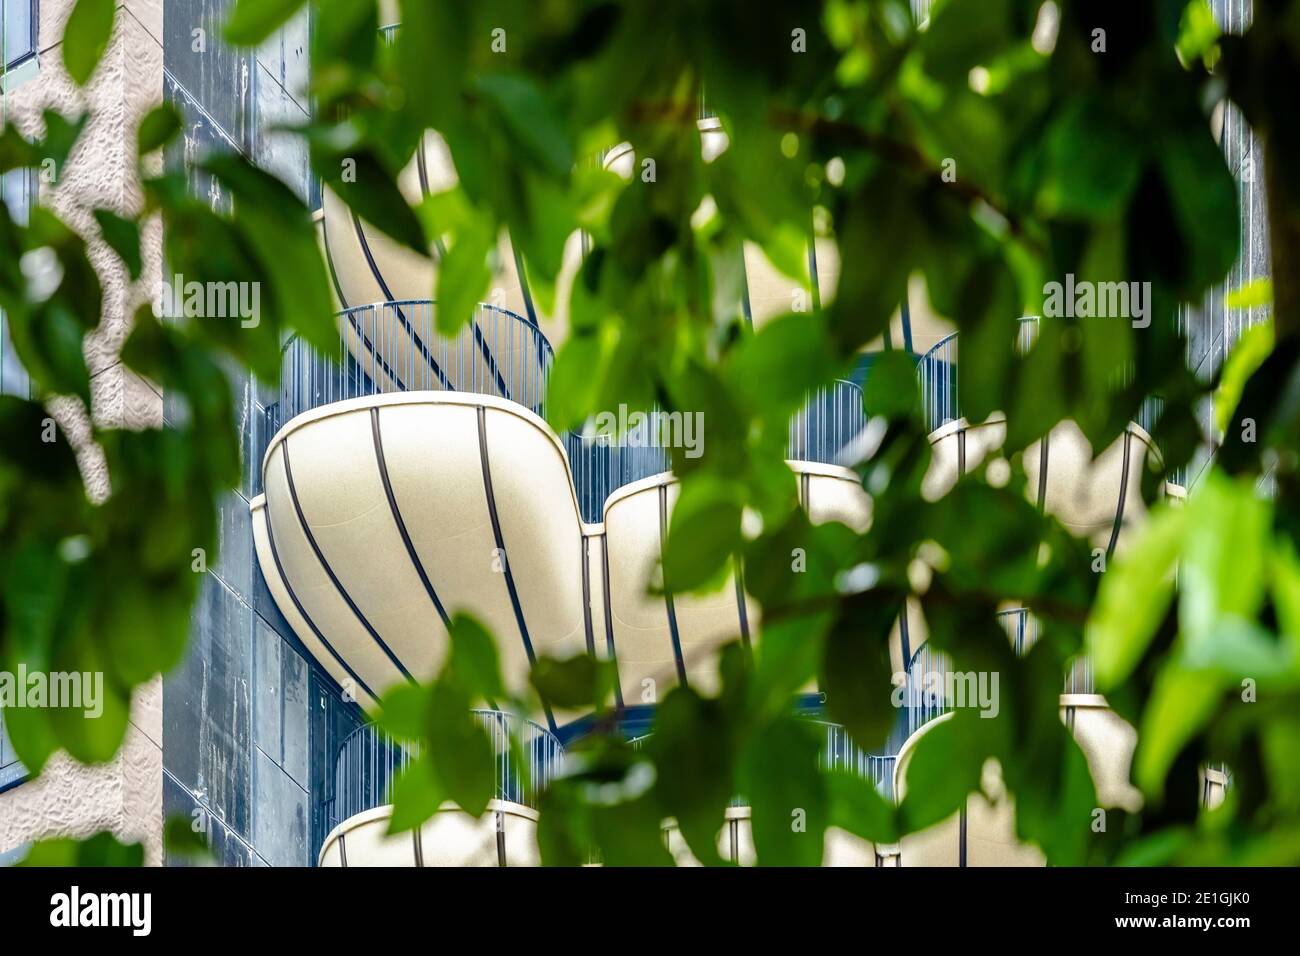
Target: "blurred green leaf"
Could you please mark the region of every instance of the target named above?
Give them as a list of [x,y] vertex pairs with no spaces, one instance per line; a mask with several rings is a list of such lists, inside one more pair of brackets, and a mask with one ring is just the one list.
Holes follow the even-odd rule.
[[458,612],[452,619],[450,630],[451,654],[451,667],[457,679],[470,692],[489,701],[502,699],[505,695],[500,672],[500,665],[496,645],[490,633],[473,616]]
[[26,867],[138,867],[144,863],[144,849],[142,844],[134,843],[124,844],[106,831],[84,839],[60,838],[41,841],[31,846],[26,855],[19,865]]
[[139,228],[134,220],[125,218],[105,209],[96,209],[94,214],[104,240],[117,254],[127,268],[131,281],[138,280],[142,272],[142,265]]
[[1168,609],[1174,590],[1173,571],[1187,533],[1188,514],[1185,509],[1166,506],[1156,511],[1147,527],[1143,528],[1128,552],[1118,558],[1103,577],[1088,633],[1088,647],[1100,689],[1104,691],[1123,681],[1142,658]]
[[107,47],[112,31],[116,5],[114,0],[78,0],[64,28],[62,40],[62,59],[69,76],[79,85],[85,85],[95,70]]
[[186,816],[173,815],[165,820],[163,837],[165,851],[169,859],[181,858],[190,863],[213,863],[214,859],[207,835],[200,824]]
[[871,781],[866,780],[853,771],[836,770],[827,775],[830,798],[830,824],[878,845],[896,842],[900,835],[894,805],[879,792]]
[[137,144],[139,156],[143,157],[150,153],[167,145],[179,134],[183,126],[183,120],[176,108],[169,103],[164,103],[152,108],[141,121],[137,134]]
[[545,701],[557,707],[567,709],[588,708],[599,710],[609,701],[617,676],[616,669],[612,661],[601,661],[588,654],[579,654],[564,660],[546,656],[539,657],[532,669],[530,676],[531,683]]
[[[726,809],[733,795],[731,769],[734,758],[734,745],[723,711],[716,701],[705,700],[688,687],[679,687],[671,691],[657,709],[650,747],[658,767],[657,792],[666,812],[675,819],[683,837],[696,858],[707,865],[721,864],[717,849],[718,833],[723,823]],[[707,726],[710,732],[700,732]]]
[[441,791],[473,817],[481,816],[496,791],[494,755],[487,734],[471,717],[469,696],[453,683],[441,681],[432,688],[429,696],[428,729],[423,739]]
[[765,866],[821,866],[824,847],[824,833],[829,817],[829,799],[826,780],[818,770],[819,741],[809,724],[791,717],[783,717],[752,731],[740,755],[739,773],[740,789],[751,805],[754,844],[759,864]]

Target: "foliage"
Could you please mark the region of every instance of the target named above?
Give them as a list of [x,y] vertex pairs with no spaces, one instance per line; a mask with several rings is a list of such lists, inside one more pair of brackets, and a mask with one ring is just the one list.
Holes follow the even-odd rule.
[[[379,43],[375,0],[321,0],[312,47],[316,119],[302,131],[316,174],[363,218],[417,252],[447,244],[432,298],[470,304],[486,291],[495,236],[508,229],[544,309],[555,300],[565,241],[581,228],[593,244],[568,295],[571,334],[556,360],[549,405],[557,429],[624,402],[704,412],[709,454],[673,460],[684,487],[670,530],[668,576],[706,587],[740,554],[764,623],[752,654],[735,643],[720,654],[717,696],[676,688],[660,703],[652,744],[636,750],[618,735],[605,679],[593,664],[544,661],[533,679],[543,693],[596,707],[595,730],[572,753],[571,772],[543,795],[540,837],[545,862],[669,863],[658,828],[671,815],[698,858],[716,863],[715,828],[733,794],[749,799],[760,863],[816,864],[829,824],[883,843],[952,814],[995,758],[1016,801],[1019,837],[1039,843],[1053,862],[1296,862],[1300,812],[1295,643],[1300,632],[1296,475],[1300,437],[1300,315],[1279,281],[1272,349],[1232,365],[1227,435],[1210,475],[1182,512],[1161,505],[1128,554],[1097,581],[1088,546],[1026,500],[1023,450],[1063,420],[1074,420],[1095,449],[1109,446],[1152,393],[1165,399],[1153,436],[1163,453],[1141,483],[1146,497],[1203,442],[1195,411],[1212,387],[1187,370],[1176,312],[1222,281],[1238,255],[1238,196],[1208,120],[1226,85],[1284,169],[1300,160],[1286,93],[1300,78],[1300,2],[1257,0],[1257,25],[1243,37],[1216,37],[1197,1],[1059,3],[1055,23],[1031,0],[937,1],[923,30],[905,0],[619,4],[603,0],[403,0],[397,42]],[[284,188],[238,157],[203,161],[235,200],[227,212],[190,195],[179,172],[148,179],[144,214],[162,214],[171,269],[202,280],[261,280],[273,299],[257,330],[197,321],[160,324],[142,310],[124,356],[129,366],[184,397],[189,411],[167,432],[97,431],[114,487],[106,502],[87,502],[67,441],[40,442],[41,401],[0,403],[0,580],[4,580],[1,662],[94,664],[111,674],[118,719],[91,733],[81,721],[36,713],[12,722],[19,755],[36,770],[57,745],[84,759],[107,759],[120,741],[130,687],[179,657],[195,587],[190,551],[215,547],[213,500],[239,469],[220,352],[274,378],[281,332],[290,327],[323,342],[331,335],[326,286],[306,212]],[[885,357],[867,403],[884,436],[858,469],[874,503],[870,533],[808,522],[783,459],[787,423],[805,393],[844,371],[884,330],[917,276],[932,306],[962,330],[963,412],[972,422],[1005,411],[1010,480],[973,472],[935,502],[920,493],[930,453],[906,358]],[[816,741],[790,713],[790,698],[820,676],[830,714],[866,749],[880,745],[893,719],[886,641],[907,598],[920,598],[931,641],[963,670],[1000,672],[1004,703],[997,718],[947,720],[917,746],[906,800],[893,808],[853,779],[818,771]],[[490,640],[472,620],[455,621],[450,664],[431,686],[399,688],[384,698],[380,723],[422,752],[396,789],[394,828],[415,826],[447,799],[481,812],[491,792],[489,749],[465,712],[478,700],[504,701]],[[22,229],[0,214],[0,300],[40,393],[90,397],[80,342],[100,312],[100,288],[79,237],[41,210]],[[1080,751],[1058,718],[1060,680],[1092,614],[1089,642],[1110,702],[1142,730],[1134,772],[1148,803],[1099,835],[1088,829],[1096,796]],[[737,254],[748,241],[797,282],[807,274],[802,251],[811,234],[834,241],[844,268],[833,301],[751,331],[742,320]],[[1042,313],[1045,283],[1070,274],[1080,281],[1151,283],[1152,323],[1053,318],[1027,356],[1016,355],[1017,316]],[[459,186],[410,209],[395,182],[427,128],[443,134],[459,174]],[[295,13],[305,0],[238,0],[227,37],[254,45]],[[1009,598],[1034,608],[1045,635],[1027,656],[1015,657],[993,614]],[[1233,766],[1234,794],[1221,810],[1202,813],[1193,796],[1196,766],[1217,759]],[[624,182],[587,159],[623,140],[657,163],[656,180]],[[1292,234],[1300,206],[1271,201],[1275,275],[1300,273]],[[23,167],[67,146],[54,123],[42,144],[0,139],[1,168]],[[704,163],[695,118],[705,91],[731,146]],[[104,237],[130,268],[138,217],[104,217]],[[178,127],[165,109],[142,124],[141,144],[157,149]],[[18,262],[47,263],[62,279],[42,297]],[[86,8],[78,50],[103,49]],[[791,830],[791,807],[806,813],[807,833]],[[791,572],[792,548],[807,553],[806,572]],[[442,308],[444,330],[470,309]],[[742,532],[746,508],[762,531]]]

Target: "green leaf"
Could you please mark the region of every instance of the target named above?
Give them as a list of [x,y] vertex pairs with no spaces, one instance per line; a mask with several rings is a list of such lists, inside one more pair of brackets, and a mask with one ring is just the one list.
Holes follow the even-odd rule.
[[435,295],[437,302],[436,318],[439,332],[445,335],[453,334],[465,326],[474,318],[478,305],[485,299],[491,286],[492,272],[488,264],[488,256],[496,246],[495,235],[489,222],[476,221],[465,225],[457,231],[454,242],[439,264]]
[[701,588],[711,582],[716,582],[721,571],[728,567],[732,556],[742,543],[740,530],[743,488],[717,480],[711,476],[703,475],[686,480],[673,508],[664,561],[664,587],[675,593],[683,593]]
[[990,755],[975,739],[970,739],[967,732],[978,726],[979,718],[970,711],[960,711],[953,715],[944,715],[927,724],[902,768],[903,795],[898,811],[903,833],[915,832],[943,821],[963,806],[968,794],[980,789],[984,764]]
[[183,121],[178,111],[170,103],[163,103],[151,109],[141,121],[137,133],[138,154],[142,157],[167,145],[183,129]]
[[1224,307],[1230,309],[1245,309],[1267,307],[1273,305],[1273,290],[1272,279],[1265,277],[1256,277],[1227,293],[1224,298]]
[[1204,58],[1207,67],[1212,67],[1218,57],[1215,48],[1221,32],[1208,0],[1191,0],[1183,10],[1176,47],[1179,57],[1186,66]]
[[520,148],[520,161],[530,161],[557,178],[568,176],[574,161],[572,149],[563,126],[549,102],[532,79],[519,75],[492,74],[479,77],[477,88],[486,100],[494,106],[505,129]]
[[1105,691],[1124,681],[1144,655],[1168,609],[1174,590],[1173,572],[1188,528],[1188,510],[1167,505],[1156,510],[1147,526],[1139,530],[1129,550],[1112,564],[1103,578],[1088,630],[1088,643],[1099,689]]
[[718,865],[722,862],[717,851],[717,839],[732,792],[733,743],[724,714],[717,701],[705,700],[688,687],[678,687],[669,693],[657,710],[650,746],[658,772],[656,790],[666,812],[676,820],[682,835],[696,858],[707,865]]
[[871,749],[882,743],[895,724],[897,711],[892,702],[893,687],[889,654],[889,638],[902,606],[901,601],[871,595],[852,598],[840,608],[843,615],[832,629],[826,643],[822,684],[826,694],[827,710],[832,720],[844,725],[858,745]]
[[452,619],[450,630],[451,654],[451,666],[457,681],[469,691],[487,701],[498,701],[505,697],[496,645],[491,635],[473,616],[458,612]]
[[115,0],[78,0],[64,28],[62,44],[62,56],[64,65],[69,75],[78,85],[84,85],[90,78],[106,50],[112,31],[116,5]]
[[125,844],[119,841],[110,833],[102,832],[84,839],[60,838],[41,841],[31,846],[26,855],[19,865],[25,867],[138,867],[144,864],[144,849],[142,844],[136,843]]
[[225,27],[225,38],[234,45],[254,46],[264,41],[278,28],[288,21],[305,4],[307,0],[239,0]]
[[830,824],[876,844],[896,843],[900,835],[895,806],[880,793],[872,782],[851,771],[837,770],[827,775],[830,804]]
[[529,679],[544,701],[562,709],[602,708],[610,698],[616,677],[616,669],[612,661],[601,661],[588,654],[580,654],[564,660],[543,656],[535,662]]
[[824,832],[830,814],[826,780],[817,767],[821,744],[811,726],[793,717],[783,717],[753,731],[741,753],[740,772],[741,791],[751,804],[754,844],[759,864],[766,866],[821,866],[824,849]]
[[1038,199],[1040,206],[1046,214],[1070,218],[1106,218],[1121,212],[1137,184],[1141,168],[1142,142],[1131,136],[1112,110],[1096,99],[1080,98],[1072,102],[1046,133],[1044,145],[1044,173]]
[[410,763],[394,782],[390,796],[393,806],[387,831],[390,835],[417,828],[437,813],[443,802],[444,792],[439,785],[432,760],[426,755]]
[[428,728],[424,740],[440,789],[466,812],[475,817],[481,816],[496,792],[495,761],[491,745],[485,732],[472,718],[468,695],[452,683],[442,681],[433,687],[430,695]]
[[1193,670],[1171,662],[1159,672],[1142,715],[1134,761],[1133,779],[1149,798],[1158,802],[1165,795],[1168,771],[1181,751],[1209,722],[1229,684],[1222,673],[1209,670]]
[[1241,240],[1238,187],[1219,146],[1215,142],[1207,125],[1202,121],[1167,138],[1160,144],[1159,163],[1181,241],[1185,244],[1178,273],[1180,294],[1193,301],[1204,291],[1222,280],[1237,259]]
[[1226,431],[1236,410],[1248,380],[1263,364],[1272,352],[1274,345],[1273,322],[1266,322],[1249,328],[1238,339],[1224,363],[1220,376],[1219,387],[1215,395],[1215,422],[1220,431]]
[[220,179],[230,190],[236,202],[235,224],[248,249],[252,250],[269,286],[270,302],[264,302],[259,320],[270,319],[269,328],[283,325],[297,330],[321,349],[337,349],[338,340],[327,276],[310,213],[283,183],[237,156],[222,155],[206,158],[201,165]]
[[214,859],[207,835],[201,823],[186,816],[174,815],[166,819],[164,827],[164,847],[168,858],[182,858],[191,863],[211,863]]
[[399,189],[396,178],[373,147],[361,141],[355,130],[343,129],[309,128],[303,131],[310,143],[312,168],[325,184],[363,220],[422,256],[429,256],[429,246],[418,218]]
[[134,220],[125,218],[105,209],[97,209],[94,214],[104,240],[117,254],[127,268],[132,281],[138,280],[142,272],[142,262],[140,248],[140,236],[138,224]]
[[428,728],[428,691],[425,687],[408,682],[402,682],[383,693],[376,722],[386,733],[400,740],[413,741],[419,740]]
[[1210,471],[1188,506],[1188,517],[1179,576],[1179,615],[1183,642],[1190,648],[1216,639],[1218,631],[1229,621],[1253,621],[1266,594],[1266,569],[1271,540],[1272,507],[1256,493],[1253,480],[1228,481],[1218,471]]

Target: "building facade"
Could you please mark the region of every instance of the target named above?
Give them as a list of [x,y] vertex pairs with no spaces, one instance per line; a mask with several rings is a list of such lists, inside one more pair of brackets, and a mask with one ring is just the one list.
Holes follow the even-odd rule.
[[[232,50],[219,37],[233,0],[126,0],[107,61],[85,95],[108,113],[87,151],[52,183],[10,173],[1,184],[11,211],[77,194],[130,206],[139,200],[129,133],[147,107],[166,98],[186,117],[184,134],[165,162],[188,170],[205,151],[240,151],[282,179],[316,212],[339,310],[338,351],[322,356],[295,339],[285,343],[281,382],[264,383],[237,372],[243,480],[221,505],[221,557],[205,574],[185,663],[141,692],[128,744],[114,766],[87,769],[62,760],[31,781],[0,740],[0,860],[40,836],[111,830],[146,843],[150,862],[162,862],[162,821],[179,815],[204,830],[220,866],[536,864],[536,790],[563,767],[565,746],[584,729],[583,716],[546,707],[525,717],[481,710],[477,719],[504,751],[507,734],[524,740],[529,784],[503,759],[496,799],[480,821],[449,807],[413,834],[386,838],[387,787],[409,757],[367,723],[364,707],[398,680],[434,674],[446,649],[449,611],[470,610],[496,634],[507,681],[520,688],[536,655],[588,652],[615,661],[627,735],[651,733],[654,702],[679,682],[709,689],[713,652],[723,641],[757,632],[761,616],[736,573],[719,594],[646,596],[678,489],[663,452],[648,442],[596,443],[551,431],[543,414],[551,358],[566,336],[566,316],[541,314],[528,288],[526,265],[503,237],[492,298],[455,339],[435,334],[431,268],[394,250],[315,180],[302,141],[275,129],[310,119],[310,14],[306,10],[257,51]],[[902,347],[915,358],[935,455],[929,488],[938,494],[999,444],[1006,422],[969,423],[960,411],[958,335],[913,295],[849,381],[829,383],[792,422],[788,456],[811,520],[869,526],[870,502],[846,462],[865,423],[861,387],[879,350]],[[1025,456],[1036,501],[1082,536],[1113,552],[1146,511],[1135,477],[1154,448],[1147,412],[1098,457],[1068,422]],[[954,818],[889,848],[832,832],[824,862],[848,865],[1042,864],[1037,849],[1015,845],[1012,806],[974,796]],[[5,12],[4,120],[30,130],[44,105],[73,109],[76,92],[54,56],[70,1],[2,0]],[[128,315],[163,275],[156,235],[148,271],[134,287],[119,275],[95,367],[94,416],[108,422],[156,428],[178,413],[172,402],[116,362]],[[944,718],[945,707],[911,677],[895,738],[879,753],[864,753],[822,715],[815,695],[798,704],[824,734],[824,764],[858,771],[891,797],[900,797],[914,742]],[[1085,661],[1062,687],[1061,712],[1089,759],[1105,806],[1132,806],[1127,770],[1136,735],[1094,692]],[[792,291],[830,303],[840,271],[833,241],[809,236],[810,288],[796,291],[754,249],[743,249],[744,315],[757,327],[788,309]],[[1231,108],[1221,114],[1221,143],[1242,189],[1242,259],[1224,289],[1268,273],[1260,172],[1251,135]],[[1219,289],[1185,316],[1192,367],[1211,377],[1242,330],[1265,315],[1229,309]],[[942,675],[946,665],[925,643],[923,615],[912,610],[900,620],[891,648],[897,672]],[[439,137],[430,133],[401,183],[413,201],[455,176]],[[731,807],[718,839],[725,857],[743,863],[753,858],[746,806]],[[1037,637],[1032,608],[1009,608],[1000,615],[1010,641],[1023,650]],[[702,110],[699,127],[706,155],[729,147],[719,125]],[[1225,29],[1243,28],[1250,5],[1226,0],[1213,5]],[[636,166],[631,147],[611,144],[604,164],[625,176]],[[7,349],[0,371],[4,391],[25,391],[24,375]],[[230,200],[194,173],[191,187],[219,207]],[[1217,800],[1227,777],[1206,771],[1206,800]],[[670,825],[664,838],[679,863],[692,861]],[[105,486],[88,447],[84,466],[91,488]],[[576,236],[567,256],[571,276],[585,250]],[[1204,460],[1166,494],[1184,495]],[[1032,344],[1039,320],[1025,319],[1021,344]]]

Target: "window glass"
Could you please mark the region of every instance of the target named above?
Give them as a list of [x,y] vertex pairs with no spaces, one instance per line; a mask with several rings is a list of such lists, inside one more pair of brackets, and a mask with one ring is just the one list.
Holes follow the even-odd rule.
[[[35,193],[35,172],[30,170],[15,170],[0,176],[0,201],[4,202],[12,219],[21,225],[27,222],[29,208]],[[19,362],[13,348],[9,333],[8,323],[3,311],[0,309],[0,394],[16,395],[25,398],[30,396],[30,383],[28,375]],[[0,0],[9,4],[13,0]]]
[[35,0],[0,0],[0,32],[3,36],[4,61],[7,67],[11,67],[35,52],[35,31],[36,25]]
[[0,790],[22,779],[27,772],[18,761],[6,733],[4,723],[4,714],[0,710]]

